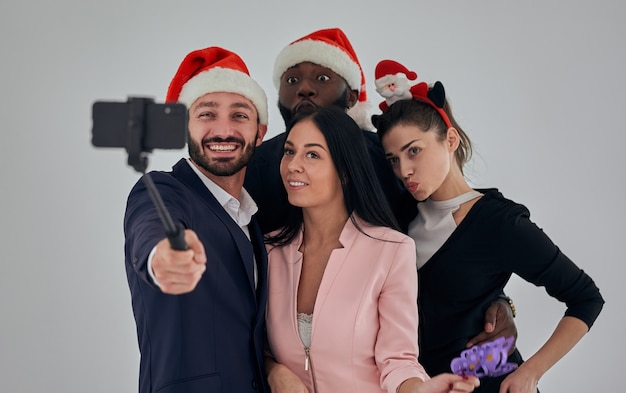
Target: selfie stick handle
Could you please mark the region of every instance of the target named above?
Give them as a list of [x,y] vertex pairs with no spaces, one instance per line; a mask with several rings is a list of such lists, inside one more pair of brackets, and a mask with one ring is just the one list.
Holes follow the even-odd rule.
[[184,236],[184,229],[179,225],[175,225],[168,211],[165,207],[164,203],[149,173],[147,175],[144,172],[143,179],[150,196],[163,224],[172,249],[177,250],[187,250],[188,246],[185,241]]

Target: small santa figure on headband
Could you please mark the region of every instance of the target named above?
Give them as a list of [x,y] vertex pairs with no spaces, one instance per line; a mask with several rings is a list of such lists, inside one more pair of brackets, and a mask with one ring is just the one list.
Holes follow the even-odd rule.
[[380,103],[379,108],[384,111],[395,102],[404,99],[409,99],[413,97],[410,91],[410,84],[409,80],[413,81],[417,79],[417,73],[409,70],[401,64],[392,60],[382,60],[377,65],[375,69],[375,83],[376,91],[386,100]]

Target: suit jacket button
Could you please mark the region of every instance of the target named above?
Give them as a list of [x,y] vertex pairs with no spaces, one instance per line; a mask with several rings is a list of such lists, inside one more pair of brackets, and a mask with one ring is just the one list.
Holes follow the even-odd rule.
[[252,386],[254,389],[258,389],[259,385],[258,387],[258,382],[256,379],[252,381]]

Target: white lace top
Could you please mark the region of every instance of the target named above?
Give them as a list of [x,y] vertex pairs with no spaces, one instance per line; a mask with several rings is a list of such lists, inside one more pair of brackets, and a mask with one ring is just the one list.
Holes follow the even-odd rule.
[[309,349],[311,342],[311,334],[312,320],[313,314],[298,313],[297,316],[298,326],[300,338],[305,347]]

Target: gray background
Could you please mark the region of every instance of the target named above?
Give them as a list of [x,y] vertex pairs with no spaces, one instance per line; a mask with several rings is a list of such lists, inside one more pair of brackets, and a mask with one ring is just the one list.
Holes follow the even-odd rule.
[[[416,70],[423,81],[443,80],[457,117],[475,143],[476,155],[468,174],[475,186],[498,186],[508,197],[528,205],[535,220],[577,264],[594,278],[608,303],[588,336],[539,382],[543,392],[602,392],[620,386],[624,346],[622,322],[625,306],[623,290],[624,197],[624,92],[626,88],[623,10],[621,1],[498,1],[312,2],[278,1],[273,2],[147,1],[38,0],[0,4],[0,96],[3,140],[0,144],[1,197],[0,344],[0,392],[136,392],[139,357],[123,262],[122,220],[127,192],[140,176],[126,165],[126,152],[91,147],[91,104],[98,99],[125,101],[128,95],[149,96],[161,101],[179,63],[188,51],[215,44],[239,52],[268,94],[270,103],[270,137],[284,129],[276,107],[276,92],[270,80],[274,58],[282,47],[292,40],[319,28],[339,26],[348,34],[363,64],[374,109],[380,100],[372,83],[375,64],[383,58],[393,58]],[[539,349],[565,309],[542,290],[516,278],[506,288],[518,307],[519,348],[527,356]],[[168,169],[185,151],[156,151],[150,158],[150,169]]]

